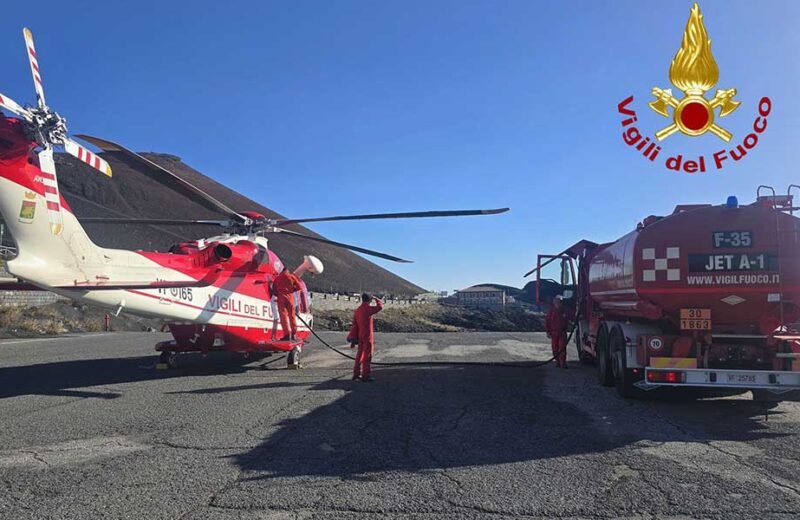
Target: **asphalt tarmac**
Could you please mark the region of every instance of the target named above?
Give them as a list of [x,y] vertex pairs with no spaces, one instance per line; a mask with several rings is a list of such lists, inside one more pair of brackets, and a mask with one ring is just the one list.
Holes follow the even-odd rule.
[[[138,519],[445,518],[797,518],[800,514],[800,402],[755,403],[748,393],[720,398],[670,394],[627,402],[597,383],[593,367],[578,366],[570,345],[571,370],[493,366],[376,367],[374,384],[350,382],[350,363],[314,341],[306,347],[303,370],[289,372],[282,357],[241,360],[232,355],[184,356],[177,370],[156,371],[153,347],[163,334],[115,333],[0,342],[0,519],[134,518]],[[447,333],[439,334],[377,334],[378,361],[448,360],[527,364],[549,357],[543,334]],[[343,333],[322,333],[332,344],[344,345]]]

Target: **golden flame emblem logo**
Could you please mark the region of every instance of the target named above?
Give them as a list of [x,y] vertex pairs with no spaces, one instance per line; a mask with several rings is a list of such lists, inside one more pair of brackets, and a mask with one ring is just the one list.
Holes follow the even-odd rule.
[[34,192],[30,191],[26,191],[24,195],[25,198],[30,200],[34,200],[36,198],[36,194]]
[[717,90],[713,99],[707,100],[703,94],[715,86],[719,78],[719,69],[711,51],[711,41],[708,36],[698,4],[696,2],[691,10],[680,48],[673,59],[670,67],[669,76],[671,83],[686,95],[680,100],[673,97],[671,89],[652,88],[652,94],[657,98],[648,104],[654,111],[665,117],[671,117],[667,108],[672,107],[673,123],[656,133],[656,138],[661,141],[678,131],[690,136],[697,136],[710,132],[727,142],[731,140],[733,135],[715,122],[715,109],[720,107],[719,118],[725,117],[738,108],[741,102],[732,100],[736,93],[736,88]]

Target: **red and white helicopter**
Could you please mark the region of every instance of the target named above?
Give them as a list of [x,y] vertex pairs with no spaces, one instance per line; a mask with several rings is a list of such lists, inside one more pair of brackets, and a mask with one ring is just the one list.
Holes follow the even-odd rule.
[[[284,268],[280,259],[269,249],[266,234],[281,233],[301,239],[321,242],[396,262],[408,262],[388,254],[304,234],[282,227],[291,224],[331,221],[502,214],[509,209],[438,211],[357,215],[296,219],[269,219],[260,214],[234,210],[159,165],[112,142],[87,136],[78,136],[102,149],[143,163],[163,175],[162,181],[226,217],[220,220],[86,219],[82,221],[128,224],[219,225],[226,231],[219,236],[177,244],[167,253],[106,249],[94,244],[60,193],[53,153],[56,145],[109,177],[113,174],[109,163],[68,137],[65,120],[46,104],[39,65],[31,30],[23,30],[37,98],[37,106],[23,106],[0,93],[0,107],[17,117],[6,118],[0,111],[0,213],[18,245],[18,255],[6,263],[10,273],[22,280],[77,301],[144,316],[161,318],[167,323],[174,339],[155,345],[163,363],[172,365],[178,352],[225,350],[244,353],[259,352],[288,352],[287,363],[297,367],[302,344],[310,337],[313,320],[306,286],[294,296],[301,322],[296,341],[277,341],[283,336],[269,283]],[[294,273],[300,276],[305,272],[322,273],[323,263],[309,255]]]

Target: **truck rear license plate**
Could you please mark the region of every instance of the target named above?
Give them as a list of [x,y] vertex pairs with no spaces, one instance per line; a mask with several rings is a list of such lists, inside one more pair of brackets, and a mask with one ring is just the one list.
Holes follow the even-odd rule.
[[685,308],[680,310],[680,328],[683,330],[710,330],[712,325],[711,314],[710,309]]
[[756,374],[727,374],[727,383],[751,383],[756,384]]

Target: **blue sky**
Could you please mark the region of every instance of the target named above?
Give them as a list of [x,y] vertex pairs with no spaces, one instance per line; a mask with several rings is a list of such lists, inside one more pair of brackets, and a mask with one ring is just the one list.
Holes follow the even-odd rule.
[[[49,104],[69,119],[71,132],[103,136],[142,151],[163,151],[181,156],[188,164],[287,216],[510,206],[512,211],[502,216],[440,220],[318,224],[312,228],[332,238],[415,259],[411,266],[377,262],[429,289],[451,290],[486,280],[520,286],[537,253],[554,253],[582,238],[607,242],[627,232],[645,215],[669,213],[677,203],[723,202],[729,193],[750,202],[758,184],[773,184],[782,192],[790,182],[800,183],[795,163],[800,143],[800,78],[796,53],[800,46],[800,2],[704,1],[701,6],[720,71],[719,88],[737,87],[741,108],[720,122],[734,134],[734,145],[750,130],[761,96],[770,96],[774,107],[758,146],[742,162],[700,176],[676,173],[649,162],[623,144],[617,104],[632,93],[642,131],[651,135],[668,121],[646,108],[652,86],[669,87],[668,64],[677,50],[692,1],[391,1],[139,1],[133,2],[38,2],[35,10],[21,1],[5,6],[0,25],[1,92],[23,103],[35,100],[20,30],[27,25],[34,31]],[[711,134],[692,139],[679,134],[665,140],[663,152],[710,155],[725,145]]]

